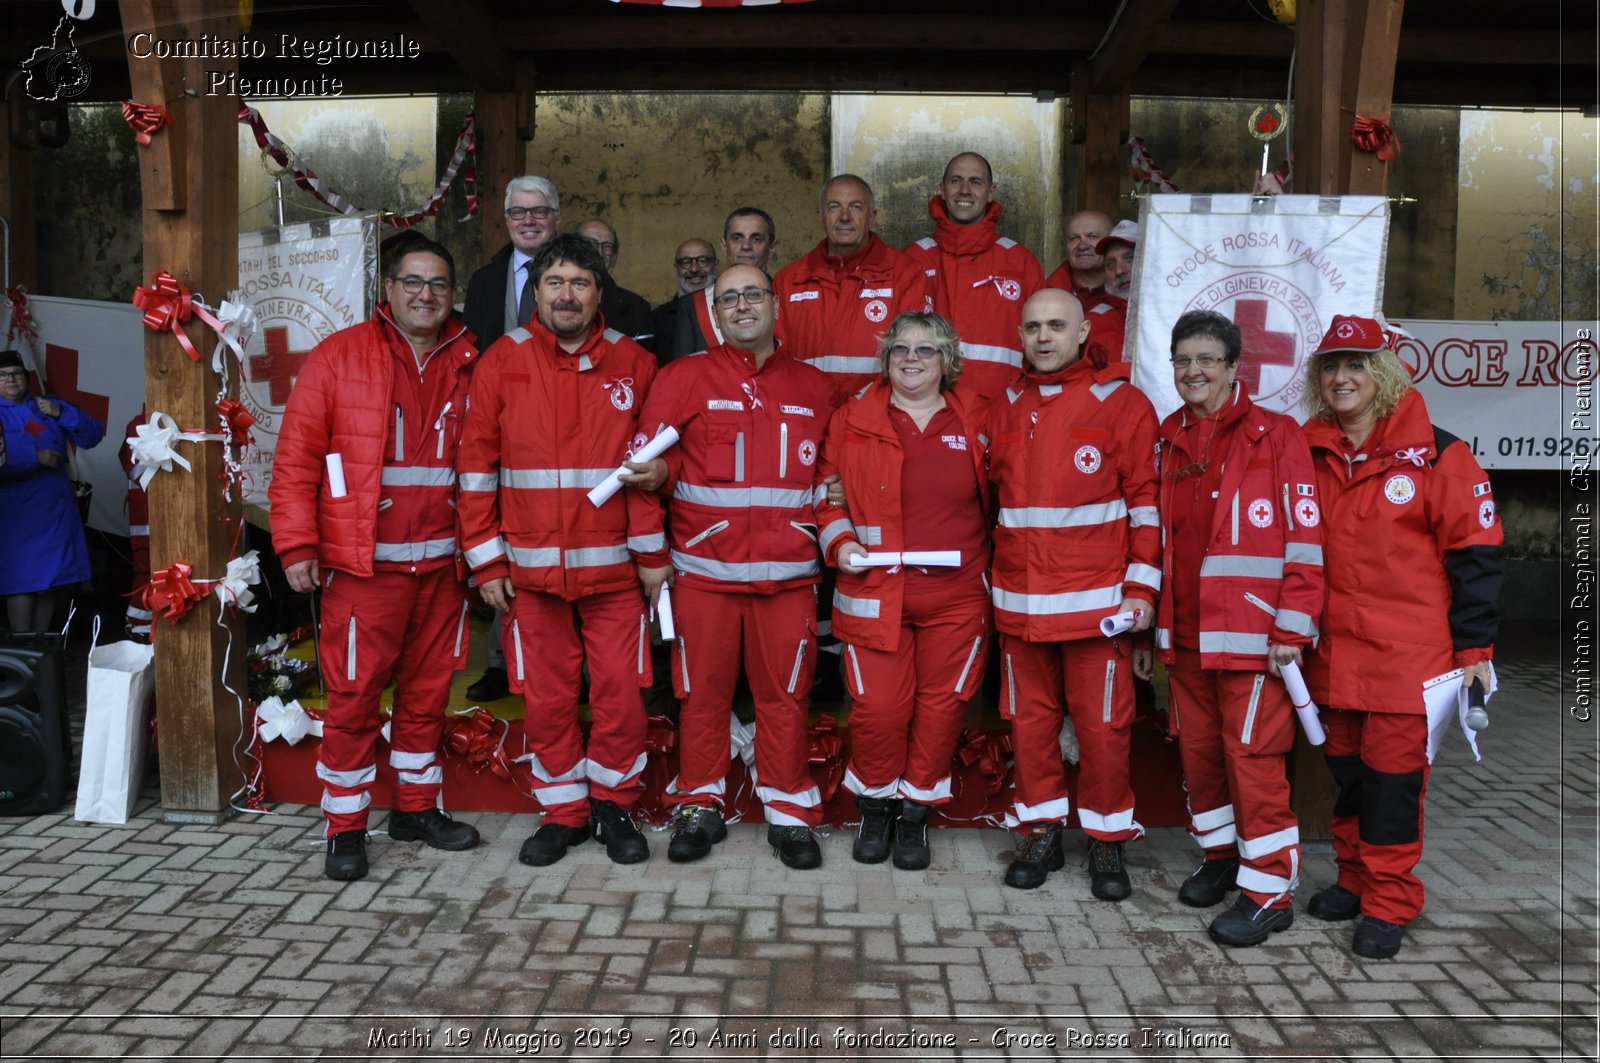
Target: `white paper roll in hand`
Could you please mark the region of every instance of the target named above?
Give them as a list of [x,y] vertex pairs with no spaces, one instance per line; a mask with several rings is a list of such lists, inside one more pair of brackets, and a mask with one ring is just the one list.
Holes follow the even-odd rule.
[[662,583],[659,590],[656,612],[663,641],[670,641],[675,639],[675,624],[671,605],[670,584]]
[[1318,709],[1311,699],[1299,667],[1295,662],[1289,661],[1279,665],[1280,674],[1309,743],[1318,747],[1326,742],[1326,734],[1320,722]]
[[1137,610],[1129,610],[1102,618],[1100,622],[1100,629],[1103,635],[1109,638],[1118,636],[1132,629],[1141,611]]
[[327,453],[325,458],[329,481],[329,490],[331,498],[344,498],[347,493],[347,488],[342,461],[342,454],[335,452]]
[[[668,426],[660,431],[656,436],[633,454],[629,461],[637,465],[654,460],[679,440],[679,433],[674,427]],[[625,462],[587,493],[588,500],[596,507],[601,506],[622,488],[621,477],[632,473]]]

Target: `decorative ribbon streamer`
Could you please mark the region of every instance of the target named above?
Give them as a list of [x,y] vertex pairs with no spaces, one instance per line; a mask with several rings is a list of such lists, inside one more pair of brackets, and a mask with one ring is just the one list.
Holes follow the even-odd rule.
[[224,576],[214,584],[214,591],[223,605],[234,605],[248,613],[255,613],[254,595],[250,587],[259,584],[261,580],[258,552],[252,549],[241,556],[230,559]]
[[157,271],[149,288],[136,288],[132,301],[134,306],[145,311],[144,324],[153,331],[171,331],[192,361],[199,361],[200,355],[181,327],[195,315],[219,333],[225,332],[225,326],[213,316],[205,304],[194,299],[190,291],[168,271]]
[[33,319],[28,301],[26,288],[20,285],[6,289],[6,295],[11,307],[11,315],[7,333],[7,342],[20,335],[29,339],[38,337],[38,328]]
[[[269,130],[259,112],[247,104],[241,103],[238,118],[240,123],[249,126],[259,147],[278,164],[288,170],[297,185],[331,208],[345,215],[357,215],[364,212],[316,174],[295,151]],[[408,213],[385,216],[381,223],[388,228],[409,228],[436,213],[468,153],[475,150],[475,132],[474,115],[470,112],[466,117],[452,157],[443,176],[426,202]],[[477,196],[468,194],[469,215],[477,213]],[[469,171],[468,181],[475,185],[475,176]]]
[[217,409],[224,423],[241,445],[248,445],[251,441],[250,429],[257,423],[254,415],[243,403],[235,399],[225,399],[217,403]]
[[175,124],[172,116],[162,104],[150,105],[124,101],[121,105],[122,115],[135,134],[135,139],[140,146],[148,146],[152,141],[152,136],[164,126]]
[[1131,135],[1126,143],[1132,154],[1132,175],[1136,186],[1140,187],[1153,186],[1156,190],[1164,192],[1178,192],[1182,190],[1155,164],[1141,137]]
[[[816,723],[809,728],[808,739],[808,762],[812,767],[813,777],[819,784],[821,799],[825,802],[832,798],[843,778],[845,766],[842,756],[843,748],[843,737],[838,733],[836,719],[832,714],[821,714]],[[817,770],[820,766],[822,778],[817,779]]]
[[[218,307],[213,309],[197,296],[192,300],[198,311],[202,310],[211,315],[211,319],[217,327],[218,341],[213,351],[212,363],[213,369],[221,374],[225,369],[223,350],[231,350],[242,365],[246,350],[259,325],[253,305],[242,301],[241,293],[236,290]],[[234,302],[232,297],[239,297],[241,301]]]
[[150,582],[139,594],[139,604],[154,614],[153,625],[163,613],[169,621],[175,622],[183,617],[200,601],[206,597],[207,591],[192,580],[192,566],[184,562],[178,562],[154,572]]
[[157,471],[172,471],[174,463],[187,471],[193,470],[190,462],[175,451],[172,446],[178,441],[201,442],[222,440],[219,434],[181,431],[169,415],[157,410],[150,415],[147,423],[136,427],[136,435],[126,439],[138,473],[138,484],[141,489],[146,489]]
[[1365,117],[1357,114],[1350,135],[1351,142],[1359,149],[1374,154],[1383,162],[1392,162],[1396,157],[1400,148],[1400,142],[1397,134],[1384,118]]
[[297,700],[292,700],[286,704],[275,695],[266,699],[257,707],[256,717],[259,722],[259,733],[265,743],[281,738],[292,746],[309,735],[321,737],[323,733],[322,721],[310,715]]

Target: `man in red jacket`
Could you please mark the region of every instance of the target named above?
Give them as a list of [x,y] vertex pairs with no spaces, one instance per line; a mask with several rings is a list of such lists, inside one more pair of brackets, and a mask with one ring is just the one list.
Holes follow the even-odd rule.
[[825,237],[808,254],[777,273],[773,284],[781,311],[778,333],[789,357],[801,360],[828,374],[834,385],[833,407],[840,404],[878,376],[877,335],[902,311],[931,309],[927,280],[921,267],[882,241],[872,229],[877,216],[872,191],[866,181],[850,173],[831,177],[819,194],[819,218]]
[[1021,304],[1043,286],[1043,271],[1034,255],[1024,246],[996,232],[1003,208],[995,197],[992,168],[982,155],[966,152],[952,157],[945,169],[938,194],[929,199],[928,212],[936,224],[935,233],[908,246],[904,254],[928,276],[934,308],[954,326],[961,339],[963,387],[987,400],[1000,395],[1021,370],[1022,354],[1015,327]]
[[1096,243],[1096,250],[1103,258],[1105,281],[1103,290],[1082,295],[1079,300],[1090,328],[1085,355],[1098,366],[1125,364],[1124,350],[1128,303],[1133,277],[1133,257],[1137,233],[1137,223],[1121,219],[1110,232]]
[[475,338],[453,313],[454,264],[447,249],[424,239],[391,261],[384,280],[384,299],[371,320],[334,333],[313,349],[299,375],[282,421],[269,491],[274,539],[291,589],[308,594],[323,587],[319,657],[329,701],[317,771],[325,786],[322,805],[327,821],[326,875],[335,880],[357,880],[367,873],[365,842],[383,690],[395,680],[389,760],[398,773],[389,837],[459,851],[478,845],[478,831],[441,811],[439,748],[451,674],[465,665],[466,599],[457,560],[454,458]]
[[1060,834],[1070,810],[1059,741],[1063,691],[1082,748],[1077,814],[1090,843],[1091,891],[1100,899],[1121,901],[1132,893],[1122,861],[1122,842],[1141,836],[1129,780],[1130,731],[1134,714],[1130,639],[1103,637],[1098,622],[1107,615],[1136,610],[1135,632],[1148,628],[1161,582],[1156,457],[1158,427],[1152,406],[1118,368],[1098,369],[1080,355],[1087,329],[1077,300],[1066,291],[1046,288],[1024,304],[1020,331],[1028,367],[1016,385],[991,406],[990,482],[998,503],[991,584],[1001,648],[1006,711],[1012,722],[1016,753],[1016,796],[1007,823],[1026,832],[1004,881],[1015,888],[1035,888],[1064,863]]
[[1111,220],[1104,214],[1094,210],[1085,210],[1072,215],[1064,228],[1066,258],[1045,280],[1045,286],[1070,291],[1081,300],[1103,289],[1105,282],[1104,256],[1096,248],[1099,241],[1112,230]]
[[815,468],[830,412],[831,385],[821,372],[781,354],[773,334],[778,309],[767,274],[752,266],[733,266],[715,281],[714,302],[724,342],[664,367],[639,419],[645,432],[673,425],[682,438],[663,458],[669,471],[671,559],[675,580],[674,685],[682,702],[679,773],[668,792],[678,810],[668,856],[679,863],[704,857],[727,833],[721,814],[730,755],[730,707],[741,663],[756,702],[755,775],[769,828],[768,840],[786,866],[801,869],[819,867],[822,853],[810,829],[822,821],[821,795],[808,770],[808,698],[816,657],[816,585],[820,570],[813,503],[816,498]]
[[[523,845],[518,859],[532,867],[554,864],[593,830],[617,864],[647,859],[649,846],[628,813],[641,794],[646,724],[640,686],[650,683],[648,619],[638,584],[642,569],[666,569],[665,543],[656,502],[626,488],[596,508],[586,496],[625,458],[637,432],[639,406],[655,375],[655,359],[633,340],[605,327],[598,310],[606,274],[600,251],[586,237],[566,233],[547,244],[532,261],[536,316],[489,347],[474,374],[457,463],[461,481],[461,543],[485,601],[506,617],[504,642],[510,675],[525,701],[524,732],[544,823]],[[577,719],[583,663],[588,662],[592,724],[586,751]]]

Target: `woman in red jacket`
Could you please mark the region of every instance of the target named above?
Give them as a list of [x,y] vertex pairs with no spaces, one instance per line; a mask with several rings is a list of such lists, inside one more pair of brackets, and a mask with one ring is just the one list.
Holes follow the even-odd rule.
[[1309,901],[1308,914],[1328,921],[1357,919],[1352,951],[1366,958],[1388,958],[1399,952],[1405,927],[1423,907],[1424,887],[1414,872],[1422,850],[1424,797],[1428,780],[1424,686],[1490,684],[1493,643],[1498,627],[1502,532],[1488,479],[1467,445],[1430,423],[1427,409],[1379,320],[1337,315],[1307,367],[1308,436],[1323,507],[1327,601],[1319,645],[1306,670],[1309,693],[1323,709],[1327,762],[1340,789],[1331,820],[1339,878]]
[[[927,823],[933,807],[951,799],[951,763],[968,702],[985,672],[990,613],[985,575],[989,563],[985,415],[981,400],[953,387],[962,370],[959,338],[949,322],[935,313],[907,312],[896,317],[878,344],[882,381],[869,386],[832,416],[818,475],[840,475],[848,508],[818,502],[818,522],[825,559],[840,570],[834,601],[834,630],[845,644],[845,676],[853,702],[850,723],[853,753],[843,784],[857,794],[863,820],[852,852],[858,862],[879,863],[893,854],[895,866],[912,871],[929,866]],[[868,554],[951,551],[956,565],[864,564]]]

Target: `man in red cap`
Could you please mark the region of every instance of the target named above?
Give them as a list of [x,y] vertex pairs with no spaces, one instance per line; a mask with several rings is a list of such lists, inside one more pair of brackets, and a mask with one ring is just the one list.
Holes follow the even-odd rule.
[[1133,260],[1138,224],[1130,220],[1120,220],[1111,231],[1096,242],[1095,251],[1102,256],[1105,281],[1103,290],[1078,294],[1091,332],[1085,346],[1085,356],[1096,365],[1103,366],[1125,362],[1124,348],[1128,303],[1133,277]]
[[961,338],[962,386],[989,400],[1001,394],[1021,369],[1022,354],[1015,324],[1021,304],[1043,286],[1043,270],[1028,248],[996,232],[1003,207],[995,197],[992,167],[979,153],[963,152],[947,162],[938,193],[928,201],[928,212],[936,224],[935,233],[908,246],[904,254],[928,276],[934,309],[950,321]]

